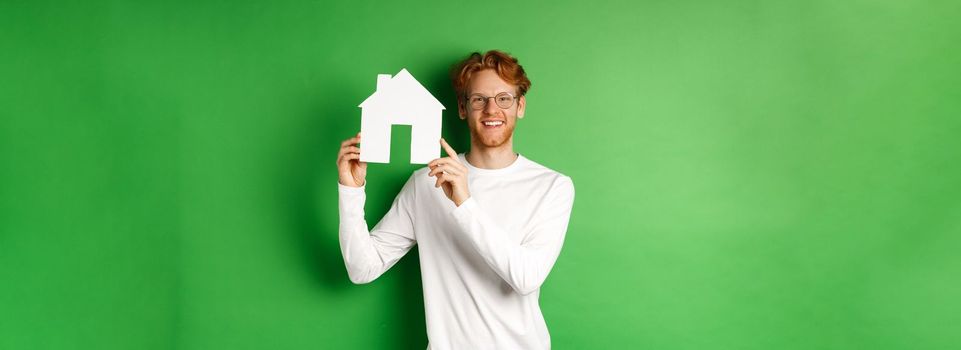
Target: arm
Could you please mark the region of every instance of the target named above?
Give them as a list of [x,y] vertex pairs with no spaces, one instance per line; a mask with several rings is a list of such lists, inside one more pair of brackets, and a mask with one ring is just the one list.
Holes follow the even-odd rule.
[[365,186],[354,187],[338,184],[340,225],[338,230],[341,249],[350,280],[357,285],[372,282],[395,264],[416,244],[411,216],[414,183],[411,177],[394,200],[388,212],[370,232],[364,218]]
[[525,240],[518,245],[510,240],[508,233],[497,225],[478,205],[471,196],[452,212],[456,222],[466,236],[491,268],[518,293],[527,295],[539,289],[553,266],[560,252],[568,226],[574,197],[574,187],[569,177],[561,177],[556,180],[551,189],[539,205],[535,213],[535,223],[531,231],[525,235]]

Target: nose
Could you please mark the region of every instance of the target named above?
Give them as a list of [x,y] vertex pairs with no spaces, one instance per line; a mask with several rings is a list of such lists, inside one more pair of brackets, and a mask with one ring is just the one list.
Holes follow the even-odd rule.
[[496,105],[495,100],[494,102],[495,97],[488,97],[486,103],[485,108],[484,110],[487,115],[493,115],[497,114],[497,113],[500,108]]

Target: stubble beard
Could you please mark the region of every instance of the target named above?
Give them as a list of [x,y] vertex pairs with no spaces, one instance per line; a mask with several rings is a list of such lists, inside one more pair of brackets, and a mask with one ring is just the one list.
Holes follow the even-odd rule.
[[478,124],[473,128],[471,128],[471,132],[473,139],[479,141],[480,144],[488,148],[495,148],[500,147],[507,143],[510,140],[514,130],[514,123],[509,124],[505,122],[503,126],[503,130],[495,134],[485,133],[481,130],[477,130],[484,127],[480,124]]

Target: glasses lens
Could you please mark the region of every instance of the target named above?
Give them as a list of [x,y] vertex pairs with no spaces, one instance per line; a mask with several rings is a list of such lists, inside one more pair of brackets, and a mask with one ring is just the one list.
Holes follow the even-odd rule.
[[500,93],[494,97],[497,105],[501,108],[505,109],[511,107],[513,103],[514,99],[515,98],[511,95],[507,93]]
[[477,95],[472,95],[468,97],[468,101],[471,107],[476,110],[482,109],[484,108],[486,104],[486,100],[483,96]]

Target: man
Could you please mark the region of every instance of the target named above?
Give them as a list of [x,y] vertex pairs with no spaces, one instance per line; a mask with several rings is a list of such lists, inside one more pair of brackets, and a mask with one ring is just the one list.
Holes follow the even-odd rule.
[[573,203],[574,189],[570,178],[531,161],[513,150],[513,131],[519,118],[523,118],[530,81],[516,59],[503,52],[493,50],[484,54],[474,53],[453,68],[451,76],[457,93],[459,118],[467,121],[471,134],[471,149],[465,154],[457,154],[443,139],[438,140],[448,156],[434,160],[412,174],[381,221],[370,232],[364,217],[366,163],[359,162],[360,134],[342,143],[337,162],[339,174],[340,244],[350,279],[355,284],[370,283],[390,268],[416,244],[420,245],[419,252],[425,303],[429,349],[550,349],[549,333],[538,303],[539,290],[561,251]]

